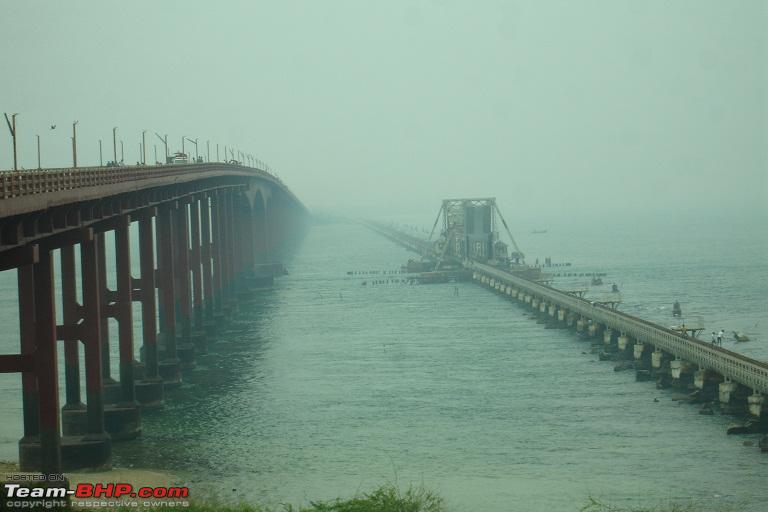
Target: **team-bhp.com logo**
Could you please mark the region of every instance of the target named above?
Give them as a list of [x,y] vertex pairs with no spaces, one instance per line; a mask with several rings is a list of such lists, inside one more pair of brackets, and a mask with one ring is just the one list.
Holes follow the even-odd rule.
[[136,487],[127,483],[78,483],[73,490],[63,486],[31,487],[16,483],[4,483],[4,504],[9,510],[65,508],[69,505],[87,507],[131,506],[140,507],[167,506],[171,504],[178,506],[186,506],[189,495],[189,487]]

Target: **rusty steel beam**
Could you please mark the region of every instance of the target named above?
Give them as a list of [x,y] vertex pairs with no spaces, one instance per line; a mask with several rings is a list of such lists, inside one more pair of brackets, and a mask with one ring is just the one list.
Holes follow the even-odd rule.
[[209,201],[209,197],[206,193],[201,200],[201,238],[202,247],[201,256],[204,305],[204,317],[209,320],[213,318],[213,307],[214,301],[212,275],[212,268],[211,213]]
[[[35,332],[35,305],[33,264],[17,268],[17,281],[20,327],[20,354],[32,357],[36,353]],[[25,440],[31,440],[39,435],[39,391],[36,375],[31,373],[22,373],[22,393],[24,436]]]
[[0,373],[9,373],[34,372],[36,366],[34,356],[27,354],[14,354],[10,355],[0,355]]
[[176,224],[176,228],[174,231],[175,239],[176,271],[178,299],[178,319],[180,326],[180,333],[184,342],[189,342],[191,335],[191,296],[189,256],[190,252],[189,243],[189,232],[188,209],[186,202],[182,202],[174,213]]
[[116,308],[118,324],[118,336],[120,368],[121,397],[124,402],[131,403],[135,402],[135,394],[133,330],[131,262],[129,229],[131,222],[130,216],[123,215],[115,230],[116,273],[117,281],[117,299]]
[[28,245],[5,251],[0,253],[0,271],[8,270],[34,264],[39,260],[39,249],[37,245]]
[[200,200],[196,196],[191,203],[190,208],[191,244],[191,249],[189,257],[192,275],[193,307],[193,316],[194,326],[197,330],[202,328],[203,310],[203,294],[202,285],[200,219]]
[[41,461],[41,472],[46,475],[61,474],[61,435],[59,427],[58,369],[57,354],[54,272],[52,254],[48,251],[42,251],[38,262],[33,266],[34,282],[34,292],[36,363],[36,372],[39,394],[39,430]]
[[80,373],[79,362],[79,343],[80,335],[77,323],[82,319],[77,301],[75,251],[72,245],[61,247],[61,286],[63,326],[57,326],[57,337],[64,340],[65,378],[66,402],[65,407],[81,407]]
[[104,404],[102,370],[102,349],[101,330],[102,324],[99,261],[99,248],[96,240],[91,240],[81,244],[81,271],[84,318],[83,329],[83,340],[85,348],[86,395],[87,403],[87,432],[91,434],[102,435],[104,431]]
[[152,217],[146,216],[139,219],[139,250],[141,279],[142,329],[145,363],[145,378],[158,378],[157,322],[156,309],[154,255]]

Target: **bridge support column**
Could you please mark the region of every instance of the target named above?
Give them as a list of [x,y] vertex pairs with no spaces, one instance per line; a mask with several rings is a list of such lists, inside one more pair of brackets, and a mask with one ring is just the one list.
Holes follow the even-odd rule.
[[58,375],[56,326],[53,259],[49,250],[45,249],[40,251],[38,263],[33,265],[35,337],[36,352],[35,357],[37,380],[39,395],[39,438],[40,444],[39,453],[40,461],[38,466],[43,474],[54,474],[62,472],[61,445],[61,437],[59,425]]
[[158,283],[160,299],[160,341],[162,356],[159,366],[160,375],[167,387],[181,384],[176,342],[176,326],[175,303],[173,250],[171,212],[172,205],[165,204],[160,207],[156,219],[158,256],[158,267],[157,274],[159,278]]
[[108,289],[107,276],[106,243],[106,233],[96,233],[95,238],[97,247],[98,261],[98,279],[101,303],[101,327],[100,331],[102,348],[101,353],[102,361],[101,366],[103,382],[103,387],[105,403],[117,403],[120,399],[120,384],[112,378],[111,368],[110,345],[109,319],[110,303],[110,290]]
[[197,353],[204,353],[206,349],[205,337],[202,331],[203,327],[203,305],[204,301],[203,292],[201,246],[200,211],[200,198],[195,196],[190,205],[191,251],[189,257],[192,276],[193,312],[193,330],[192,340]]
[[62,410],[62,427],[66,436],[67,416],[71,410],[77,414],[84,414],[86,405],[82,402],[80,384],[79,338],[76,334],[77,326],[82,317],[80,313],[80,306],[77,302],[75,253],[73,245],[66,245],[60,249],[61,262],[62,310],[64,331],[62,336],[57,336],[64,341],[65,378],[66,392],[66,402]]
[[172,214],[175,221],[175,230],[173,230],[174,242],[175,269],[177,329],[177,339],[176,350],[182,369],[190,369],[195,367],[195,357],[194,346],[191,341],[192,329],[190,271],[189,256],[190,252],[189,243],[189,231],[188,208],[186,201],[180,201],[177,208]]
[[581,333],[585,331],[586,327],[586,320],[583,318],[578,318],[575,323],[576,331],[577,333]]
[[225,301],[224,292],[225,276],[224,278],[225,266],[223,261],[225,250],[224,250],[223,217],[223,194],[217,190],[211,197],[212,202],[211,209],[213,236],[212,248],[213,254],[213,316],[219,319],[223,318]]
[[229,189],[224,195],[224,202],[225,212],[223,230],[225,235],[224,256],[224,260],[226,268],[225,275],[226,277],[225,288],[227,300],[226,308],[231,311],[236,305],[234,292],[236,287],[235,282],[235,259],[237,255],[237,244],[235,240],[233,198],[233,192]]
[[599,336],[600,327],[598,323],[590,320],[589,322],[588,320],[587,330],[587,334],[589,338],[594,338]]
[[760,392],[754,391],[748,398],[748,408],[750,415],[756,418],[761,419],[763,411],[764,397]]
[[161,407],[164,403],[164,391],[163,382],[160,377],[158,355],[157,334],[156,293],[155,275],[154,244],[152,221],[152,214],[148,213],[142,216],[139,221],[139,245],[140,267],[140,291],[142,318],[143,352],[145,367],[144,378],[136,383],[136,398],[141,407],[152,408]]
[[[95,468],[109,468],[111,464],[111,439],[105,429],[105,405],[103,385],[101,328],[103,324],[103,316],[101,308],[103,302],[99,266],[99,251],[98,242],[90,234],[81,244],[81,266],[83,299],[82,314],[82,323],[71,329],[65,323],[64,327],[65,335],[78,344],[77,338],[81,339],[85,347],[85,372],[87,404],[85,410],[74,408],[65,408],[62,421],[65,436],[61,444],[62,469]],[[62,295],[65,302],[65,310],[72,308],[73,293],[69,288],[74,284],[68,274],[62,281]],[[68,269],[66,273],[73,269],[74,258],[70,259],[69,249],[63,249],[62,267]]]
[[737,383],[725,377],[725,380],[719,384],[718,389],[718,395],[719,401],[722,405],[726,405],[730,404],[732,398],[737,389]]
[[211,213],[210,200],[208,194],[202,196],[201,205],[201,227],[202,249],[201,253],[202,265],[202,271],[203,293],[204,297],[203,304],[203,316],[206,322],[212,322],[215,301],[212,275],[212,250],[211,227]]
[[[39,448],[40,438],[40,397],[36,372],[22,372],[23,437],[19,443],[19,465],[21,471],[34,471],[40,468]],[[20,353],[25,356],[34,357],[36,350],[35,327],[34,278],[33,264],[17,268],[17,272],[20,331]]]
[[116,275],[117,283],[117,299],[115,305],[115,316],[118,322],[118,334],[120,369],[121,398],[118,404],[106,408],[105,415],[105,427],[114,440],[133,439],[141,433],[141,418],[135,391],[135,376],[134,372],[136,365],[134,356],[132,299],[131,252],[129,231],[131,220],[127,214],[119,218],[115,233]]

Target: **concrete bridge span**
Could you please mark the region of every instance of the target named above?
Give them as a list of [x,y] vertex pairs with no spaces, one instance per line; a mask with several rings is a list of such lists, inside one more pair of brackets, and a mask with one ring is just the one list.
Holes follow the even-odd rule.
[[[204,350],[217,325],[236,308],[239,294],[268,283],[280,272],[280,255],[302,231],[308,212],[302,203],[278,177],[264,170],[223,163],[180,165],[57,169],[0,173],[0,271],[16,270],[18,283],[20,353],[0,355],[0,372],[19,372],[22,376],[24,435],[19,444],[20,469],[55,473],[79,467],[104,467],[110,464],[112,441],[139,435],[141,408],[162,406],[165,388],[181,383],[181,369],[194,367],[195,352]],[[134,357],[133,304],[140,304],[142,332],[141,361]],[[57,352],[61,341],[64,354],[65,405],[59,403],[59,368]],[[119,368],[115,372],[110,366],[110,353],[119,353]],[[107,232],[114,234],[114,251],[106,251]],[[132,273],[131,257],[138,252],[139,274]],[[131,251],[136,237],[130,236],[132,225],[138,232],[138,251]],[[117,321],[117,332],[110,336],[109,319]],[[116,286],[110,287],[106,276],[114,271]],[[80,349],[84,352],[84,368],[80,368]],[[84,376],[85,390],[81,390],[81,372]]]
[[474,279],[488,285],[504,294],[518,299],[561,321],[581,322],[576,329],[586,329],[588,324],[593,336],[603,332],[605,340],[610,344],[616,335],[618,347],[622,351],[632,347],[632,356],[638,360],[654,351],[656,357],[650,357],[650,364],[655,369],[660,369],[663,356],[672,357],[670,364],[673,379],[679,379],[684,368],[695,373],[693,383],[697,388],[703,388],[707,379],[718,384],[719,400],[726,405],[739,384],[752,391],[747,403],[750,413],[758,418],[762,416],[764,395],[768,393],[768,364],[680,333],[653,323],[564,292],[543,284],[518,277],[488,264],[469,261],[465,265],[472,270]]

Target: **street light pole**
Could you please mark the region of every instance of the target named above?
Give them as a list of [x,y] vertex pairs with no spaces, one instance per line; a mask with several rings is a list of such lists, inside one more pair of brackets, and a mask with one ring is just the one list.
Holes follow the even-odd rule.
[[219,150],[219,145],[217,142],[216,147],[216,158],[217,162],[220,161]]
[[116,165],[117,161],[117,154],[116,150],[117,144],[116,137],[117,127],[114,127],[112,131],[113,131],[113,152],[114,162]]
[[72,146],[73,152],[73,167],[77,169],[77,146],[76,131],[76,127],[78,123],[78,121],[74,121],[72,126],[73,126]]
[[100,163],[100,167],[103,167],[103,160],[102,145],[102,141],[103,140],[99,139],[99,153]]
[[198,147],[198,138],[194,139],[194,140],[187,138],[186,139],[186,140],[195,145],[196,156],[195,161],[196,162],[197,162],[199,158]]
[[142,164],[146,166],[146,137],[145,137],[147,130],[143,130],[142,133]]
[[40,141],[40,136],[39,134],[35,137],[37,137],[37,156],[38,168],[40,171],[41,167],[41,160]]
[[158,162],[157,157],[157,148],[156,143],[154,146],[153,144],[154,152],[155,165],[157,165]]
[[7,113],[5,113],[5,118],[10,132],[12,137],[13,157],[13,170],[16,171],[18,170],[17,161],[17,150],[16,127],[16,116],[19,114],[17,113],[12,114],[10,120]]
[[169,153],[168,154],[167,134],[163,137],[161,137],[156,131],[155,134],[159,140],[160,138],[161,142],[163,142],[165,149],[165,163],[169,162],[168,161]]
[[207,162],[210,162],[210,141],[208,140],[206,141],[207,153]]
[[120,142],[121,152],[121,158],[120,163],[123,164],[124,162],[124,147],[122,139]]

